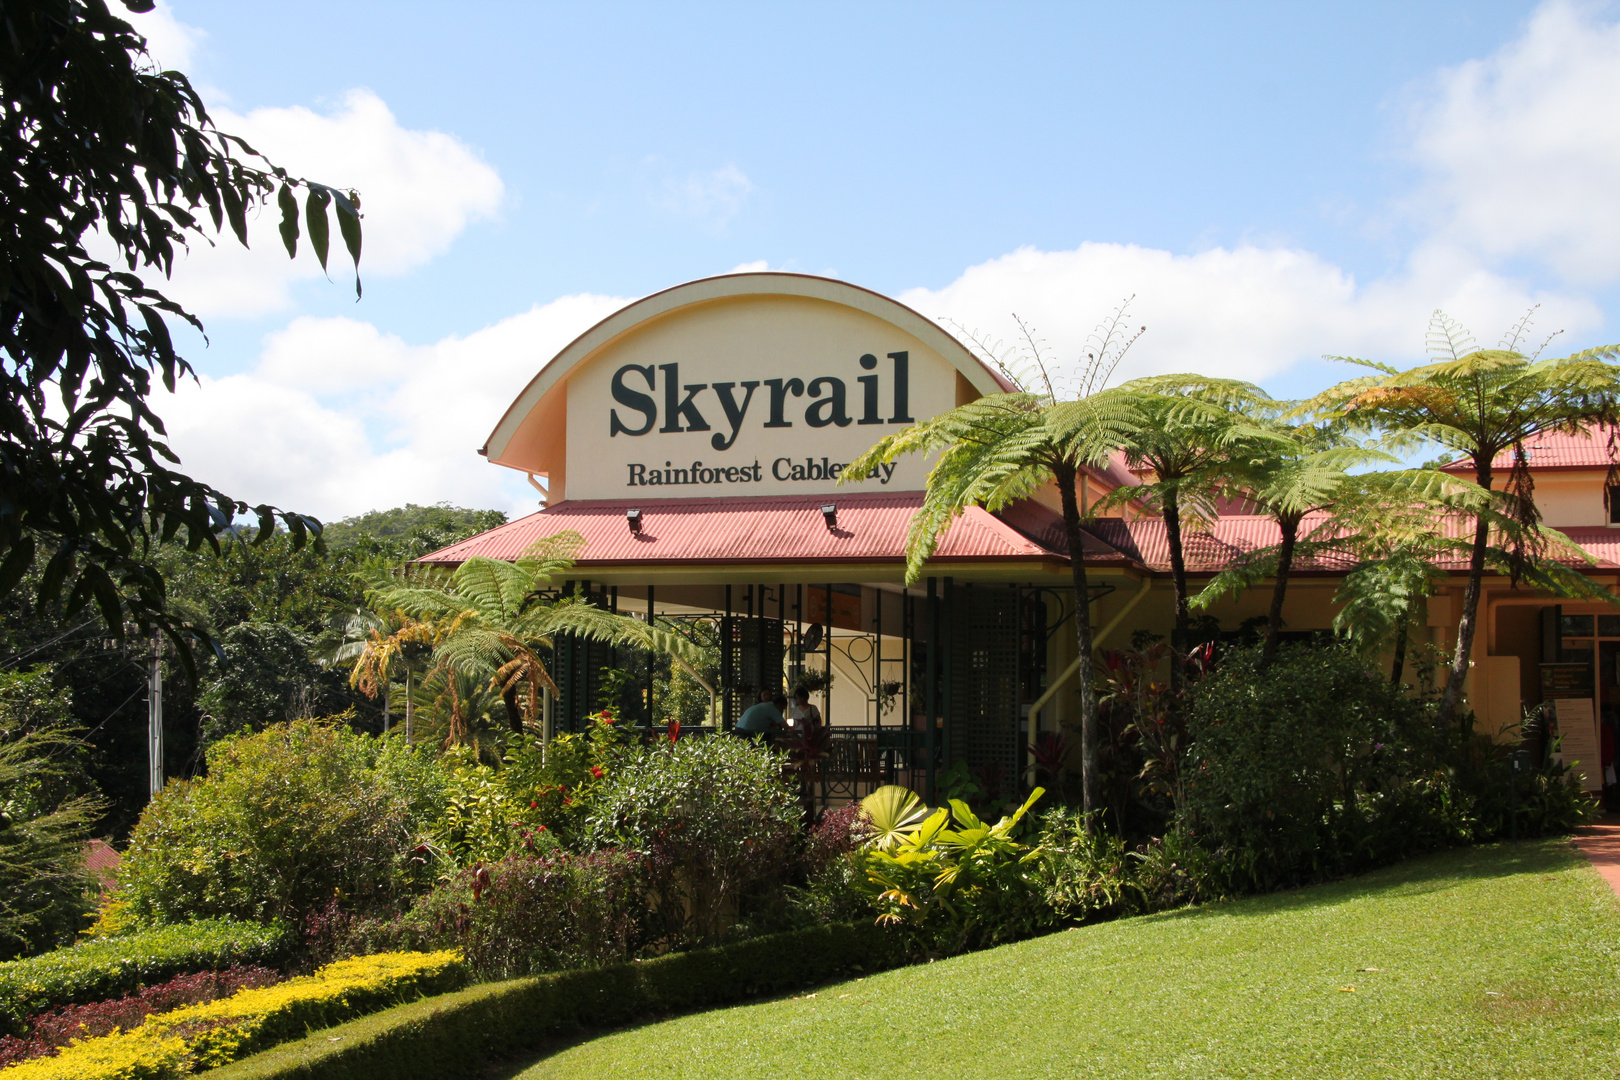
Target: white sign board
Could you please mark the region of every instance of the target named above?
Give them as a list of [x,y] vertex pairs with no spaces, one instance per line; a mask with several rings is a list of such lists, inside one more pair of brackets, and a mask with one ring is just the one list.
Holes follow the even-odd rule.
[[853,308],[804,297],[769,295],[739,297],[680,312],[679,316],[651,321],[616,341],[569,374],[567,390],[567,499],[638,499],[911,491],[923,489],[928,462],[915,455],[900,459],[866,482],[839,487],[843,469],[882,437],[956,406],[957,372],[942,356],[897,326]]
[[1561,698],[1547,703],[1554,707],[1560,751],[1554,759],[1567,764],[1580,780],[1583,790],[1598,791],[1602,789],[1601,755],[1599,736],[1592,698]]

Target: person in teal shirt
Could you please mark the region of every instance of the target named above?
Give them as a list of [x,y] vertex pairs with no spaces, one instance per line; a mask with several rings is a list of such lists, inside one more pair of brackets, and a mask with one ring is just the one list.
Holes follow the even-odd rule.
[[770,689],[761,689],[757,703],[745,710],[736,723],[735,730],[737,734],[745,736],[770,736],[783,725],[782,707],[786,699],[774,700]]

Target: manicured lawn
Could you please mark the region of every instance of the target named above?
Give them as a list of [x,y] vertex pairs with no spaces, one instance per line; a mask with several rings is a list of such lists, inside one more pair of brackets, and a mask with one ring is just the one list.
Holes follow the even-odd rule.
[[537,1062],[523,1078],[780,1078],[891,1077],[899,1080],[1100,1076],[1128,1080],[1162,1077],[1606,1077],[1620,1075],[1620,902],[1564,841],[1463,850],[1419,860],[1334,885],[1074,930],[995,950],[822,988],[814,994],[690,1015],[590,1039]]

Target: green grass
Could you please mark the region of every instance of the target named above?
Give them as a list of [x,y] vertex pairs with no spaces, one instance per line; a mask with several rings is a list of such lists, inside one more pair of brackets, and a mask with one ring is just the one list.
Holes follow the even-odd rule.
[[1467,849],[1417,860],[1346,882],[1169,914],[1087,927],[951,960],[824,987],[812,994],[694,1014],[605,1035],[559,1050],[520,1074],[524,1079],[657,1077],[838,1078],[1110,1077],[1119,1080],[1165,1077],[1620,1077],[1620,902],[1565,841]]

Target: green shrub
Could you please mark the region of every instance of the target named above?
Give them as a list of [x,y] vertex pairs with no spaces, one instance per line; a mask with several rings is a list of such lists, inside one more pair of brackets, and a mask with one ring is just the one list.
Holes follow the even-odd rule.
[[850,803],[824,812],[806,837],[803,856],[804,884],[787,888],[789,916],[796,925],[820,925],[859,921],[870,918],[869,904],[861,886],[863,875],[858,861],[854,856],[872,826],[860,803]]
[[1358,656],[1345,647],[1295,646],[1282,649],[1269,667],[1261,669],[1259,649],[1234,650],[1193,690],[1187,721],[1192,742],[1182,768],[1187,802],[1183,826],[1221,855],[1223,868],[1237,890],[1273,888],[1368,865],[1456,838],[1456,824],[1437,812],[1430,781],[1445,775],[1445,742],[1434,724],[1432,708],[1372,673]]
[[503,978],[626,962],[667,937],[667,928],[648,925],[644,860],[634,853],[614,850],[585,854],[571,853],[554,845],[513,853],[492,864],[461,871],[419,900],[408,913],[384,922],[360,922],[348,929],[345,951],[368,952],[404,948],[461,948],[472,971],[481,979]]
[[565,972],[474,987],[457,993],[415,1002],[326,1030],[210,1073],[217,1080],[366,1080],[405,1076],[447,1078],[485,1076],[491,1060],[518,1054],[555,1035],[579,1029],[622,1024],[646,1016],[720,1005],[884,969],[900,962],[891,938],[870,924],[812,928],[615,967]]
[[595,798],[606,782],[633,754],[636,735],[605,713],[597,716],[586,734],[558,734],[547,744],[529,734],[510,737],[498,769],[480,761],[471,747],[451,750],[441,760],[447,771],[444,807],[434,826],[434,840],[448,870],[496,862],[520,847],[525,835],[544,833],[569,847],[578,845]]
[[[1508,832],[1508,746],[1495,746],[1467,730],[1441,731],[1431,700],[1410,697],[1367,668],[1351,650],[1338,646],[1284,647],[1270,668],[1260,669],[1258,649],[1233,651],[1192,691],[1187,721],[1191,743],[1182,767],[1187,795],[1181,830],[1216,855],[1224,886],[1234,891],[1262,890],[1361,870],[1440,847],[1489,839]],[[1521,832],[1566,828],[1582,819],[1579,795],[1559,770],[1540,767],[1520,778]]]
[[[1599,811],[1595,803],[1584,794],[1568,766],[1549,760],[1538,760],[1531,746],[1542,746],[1540,709],[1533,710],[1525,719],[1516,742],[1497,742],[1473,731],[1472,715],[1462,717],[1462,729],[1455,741],[1453,784],[1458,790],[1456,798],[1467,797],[1467,819],[1475,840],[1509,837],[1513,832],[1516,817],[1518,835],[1529,836],[1567,833],[1590,820]],[[1514,753],[1521,755],[1521,770],[1511,768]]]
[[296,922],[336,898],[343,910],[363,912],[386,909],[431,883],[428,869],[412,855],[443,803],[443,773],[429,756],[394,739],[355,734],[343,723],[305,720],[270,727],[260,733],[225,740],[209,749],[207,778],[170,783],[142,814],[119,870],[122,891],[131,913],[145,925],[216,916]]
[[1210,854],[1177,831],[1134,846],[1105,829],[1087,830],[1085,814],[1072,810],[1054,810],[1041,819],[1039,870],[1044,887],[1044,901],[1057,921],[1081,922],[1157,912],[1217,898],[1220,889]]
[[36,952],[66,943],[86,925],[98,890],[84,866],[84,845],[106,805],[96,794],[87,769],[88,746],[76,737],[71,718],[71,694],[55,685],[51,666],[44,665],[28,671],[0,673],[0,959]]
[[660,743],[631,752],[597,793],[587,823],[586,844],[597,850],[617,848],[638,853],[648,861],[654,919],[684,925],[676,940],[697,943],[714,942],[749,916],[776,917],[783,909],[782,891],[798,870],[801,810],[795,788],[783,779],[783,758],[750,740],[719,736]]
[[0,1022],[8,1034],[21,1034],[28,1018],[42,1011],[72,1004],[84,1004],[120,996],[185,973],[225,969],[238,964],[276,966],[288,959],[297,939],[283,927],[218,919],[165,927],[85,942],[28,959],[0,963]]
[[[893,830],[882,833],[853,857],[863,879],[858,882],[881,923],[897,929],[910,954],[929,957],[944,956],[1028,937],[1054,922],[1050,908],[1045,904],[1038,860],[1041,853],[1014,838],[1023,818],[1045,792],[1038,787],[1021,807],[992,825],[977,818],[962,800],[951,800],[950,812],[940,808],[921,820],[912,819]],[[868,805],[881,794],[868,796]]]

